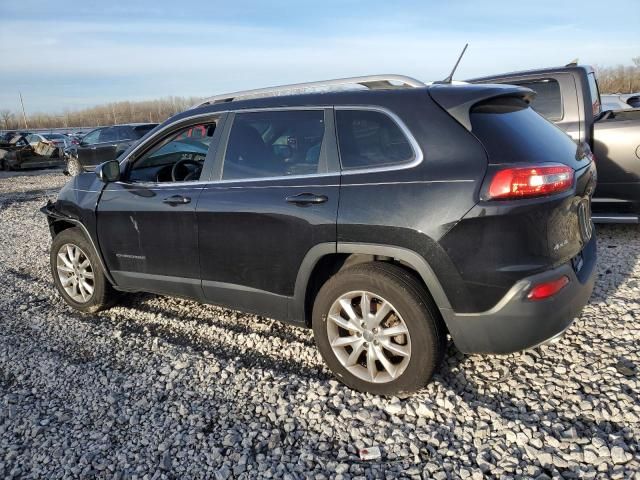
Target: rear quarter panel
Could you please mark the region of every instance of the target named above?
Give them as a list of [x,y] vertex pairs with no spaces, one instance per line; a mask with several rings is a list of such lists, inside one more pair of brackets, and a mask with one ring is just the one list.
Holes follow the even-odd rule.
[[338,214],[338,242],[367,243],[402,247],[418,253],[430,264],[453,305],[461,301],[465,294],[461,277],[438,241],[476,204],[477,189],[485,174],[487,163],[485,151],[477,140],[448,114],[433,102],[426,92],[419,96],[397,95],[393,104],[381,105],[396,114],[410,130],[422,150],[423,160],[417,167],[379,172],[342,173],[340,203]]

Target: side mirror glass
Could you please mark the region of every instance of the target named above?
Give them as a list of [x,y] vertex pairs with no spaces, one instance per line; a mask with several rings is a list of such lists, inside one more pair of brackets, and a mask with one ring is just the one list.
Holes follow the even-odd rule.
[[105,183],[114,182],[120,180],[120,166],[118,160],[113,160],[102,163],[96,169],[96,174],[101,181]]

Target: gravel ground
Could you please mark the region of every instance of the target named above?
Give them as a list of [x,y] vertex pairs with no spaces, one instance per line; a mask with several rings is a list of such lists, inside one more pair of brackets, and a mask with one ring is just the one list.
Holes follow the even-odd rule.
[[[442,370],[425,390],[407,399],[384,399],[352,391],[333,380],[316,351],[310,332],[259,317],[188,301],[143,294],[124,296],[120,306],[96,315],[81,315],[68,308],[54,290],[48,267],[49,234],[44,217],[37,210],[67,179],[58,170],[32,175],[0,176],[0,478],[357,478],[405,477],[430,478],[640,478],[640,407],[638,374],[640,329],[640,229],[635,226],[599,226],[599,278],[590,304],[558,344],[507,356],[463,356],[450,345]],[[380,445],[381,460],[359,461],[358,448]]]

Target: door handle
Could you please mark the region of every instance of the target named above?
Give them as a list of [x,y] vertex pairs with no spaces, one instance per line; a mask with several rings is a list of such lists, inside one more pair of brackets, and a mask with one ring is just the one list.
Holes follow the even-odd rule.
[[324,195],[318,195],[311,193],[303,193],[287,197],[286,198],[286,202],[295,204],[299,206],[305,206],[324,203],[328,200],[328,197]]
[[174,195],[172,196],[167,198],[163,200],[163,203],[168,204],[172,206],[187,204],[188,204],[192,201],[189,197],[185,197],[181,195]]

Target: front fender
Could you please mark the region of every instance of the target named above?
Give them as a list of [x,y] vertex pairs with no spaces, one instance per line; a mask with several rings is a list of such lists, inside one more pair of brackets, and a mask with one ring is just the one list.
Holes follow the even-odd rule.
[[101,266],[108,280],[115,286],[115,283],[110,273],[106,267],[97,237],[96,220],[96,207],[105,184],[100,181],[94,173],[84,173],[72,178],[60,191],[55,202],[48,201],[46,205],[39,210],[46,215],[51,235],[53,237],[62,230],[71,226],[79,227],[83,232],[93,247],[100,261]]

